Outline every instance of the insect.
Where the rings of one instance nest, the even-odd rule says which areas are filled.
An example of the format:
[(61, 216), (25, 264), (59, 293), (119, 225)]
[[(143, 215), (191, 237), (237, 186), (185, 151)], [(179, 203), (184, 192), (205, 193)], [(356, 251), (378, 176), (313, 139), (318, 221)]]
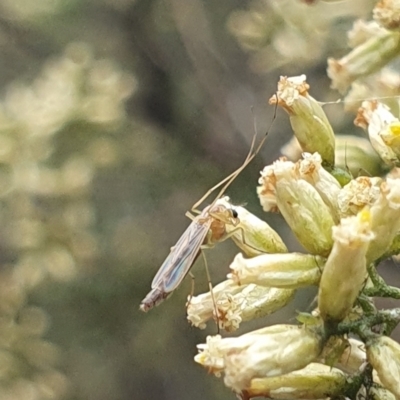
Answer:
[(225, 224), (229, 224), (236, 226), (239, 222), (235, 208), (227, 208), (224, 204), (219, 204), (217, 199), (216, 203), (207, 207), (195, 218), (182, 235), (164, 262), (155, 276), (152, 283), (152, 289), (142, 301), (140, 307), (142, 311), (147, 311), (160, 303), (165, 299), (176, 289), (187, 274), (194, 263), (200, 254), (202, 246), (210, 247), (228, 237), (225, 231)]
[(207, 206), (198, 216), (194, 217), (192, 222), (184, 232), (163, 263), (154, 278), (151, 285), (151, 290), (141, 302), (140, 309), (145, 312), (156, 306), (166, 299), (180, 284), (185, 277), (189, 272), (201, 252), (202, 247), (209, 247), (228, 238), (233, 232), (227, 233), (225, 227), (227, 225), (237, 226), (240, 222), (236, 211), (233, 207), (227, 207), (227, 198), (220, 198), (228, 187), (240, 173), (252, 160), (258, 153), (266, 139), (270, 128), (274, 120), (273, 119), (266, 133), (254, 151), (256, 135), (254, 135), (249, 152), (244, 162), (239, 168), (208, 191), (192, 208), (193, 212), (214, 190), (223, 185), (224, 185), (216, 198), (211, 205)]

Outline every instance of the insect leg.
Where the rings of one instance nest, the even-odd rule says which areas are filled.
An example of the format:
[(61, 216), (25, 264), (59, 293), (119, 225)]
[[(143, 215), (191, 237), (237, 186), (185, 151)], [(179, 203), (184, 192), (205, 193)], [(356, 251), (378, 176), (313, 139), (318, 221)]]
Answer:
[[(187, 211), (185, 214), (185, 216), (193, 221), (193, 219), (194, 221), (196, 217), (195, 216), (191, 214), (191, 212)], [(192, 210), (192, 212), (193, 212), (197, 210)]]
[(219, 319), (218, 310), (213, 291), (212, 282), (211, 284), (211, 279), (206, 258), (204, 252), (205, 251), (201, 251), (204, 261), (207, 277), (209, 288), (214, 307), (215, 317), (216, 315), (217, 331), (218, 335), (220, 332), (220, 326)]
[(192, 279), (191, 284), (191, 291), (188, 299), (186, 304), (186, 308), (188, 308), (194, 295), (195, 285), (195, 277), (192, 272), (189, 271), (189, 275), (191, 278)]

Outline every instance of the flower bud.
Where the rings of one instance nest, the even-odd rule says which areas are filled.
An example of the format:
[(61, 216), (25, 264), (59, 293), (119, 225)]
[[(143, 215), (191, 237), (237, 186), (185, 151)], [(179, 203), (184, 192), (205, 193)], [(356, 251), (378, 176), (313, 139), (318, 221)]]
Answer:
[(369, 389), (368, 395), (371, 397), (372, 400), (396, 400), (399, 398), (397, 398), (388, 390), (384, 388), (374, 386)]
[(285, 288), (298, 288), (311, 285), (317, 285), (320, 279), (325, 260), (321, 257), (297, 253), (279, 254), (266, 254), (251, 258), (245, 259), (241, 253), (238, 253), (230, 266), (232, 273), (227, 276), (239, 284), (248, 284), (253, 283), (259, 285), (270, 287)]
[(366, 21), (359, 19), (354, 22), (351, 30), (347, 32), (348, 39), (348, 43), (351, 48), (354, 48), (361, 45), (366, 42), (370, 39), (386, 33), (387, 31), (386, 29), (380, 26), (377, 22), (373, 21)]
[(336, 135), (335, 166), (345, 169), (348, 169), (353, 176), (359, 176), (361, 171), (362, 175), (367, 174), (370, 176), (376, 176), (382, 174), (382, 161), (367, 139), (350, 135)]
[(195, 357), (195, 361), (201, 364), (216, 374), (225, 373), (224, 381), (227, 386), (238, 392), (250, 388), (251, 379), (278, 376), (303, 368), (315, 359), (321, 351), (322, 339), (319, 334), (308, 329), (292, 325), (276, 325), (265, 328), (234, 338), (221, 338), (219, 335), (207, 338), (207, 343), (198, 345), (200, 353)]
[(321, 315), (325, 322), (339, 322), (344, 319), (351, 310), (356, 299), (365, 281), (367, 272), (366, 267), (366, 253), (370, 242), (374, 237), (371, 228), (371, 218), (368, 210), (364, 210), (356, 216), (342, 219), (341, 224), (333, 228), (334, 245), (325, 265), (321, 278), (318, 297), (318, 305)]
[(337, 197), (340, 191), (341, 187), (338, 181), (327, 171), (322, 166), (322, 159), (319, 153), (309, 154), (311, 153), (303, 153), (303, 160), (298, 162), (299, 174), (300, 177), (311, 184), (317, 191), (326, 205), (330, 208), (331, 214), (334, 218), (336, 223), (339, 223), (339, 214), (337, 201)]
[(398, 99), (400, 91), (400, 74), (391, 67), (386, 66), (376, 73), (369, 77), (365, 78), (361, 81), (357, 81), (353, 82), (349, 91), (343, 100), (344, 102), (344, 110), (353, 113), (357, 113), (358, 109), (361, 105), (364, 99), (379, 99), (389, 107), (395, 115), (398, 115), (399, 108)]
[(291, 399), (322, 399), (328, 397), (340, 397), (347, 385), (346, 376), (343, 372), (338, 369), (330, 367), (326, 365), (316, 363), (312, 363), (300, 370), (276, 377), (266, 378), (259, 378), (251, 380), (250, 387), (245, 391), (249, 398), (256, 397), (264, 397), (274, 399), (280, 398)]
[(355, 215), (359, 212), (366, 206), (371, 206), (376, 202), (380, 195), (380, 186), (382, 179), (377, 177), (373, 178), (367, 177), (358, 177), (342, 188), (338, 196), (338, 203), (342, 217)]
[[(239, 223), (234, 226), (230, 224), (226, 224), (225, 228), (227, 233), (235, 243), (246, 255), (250, 257), (266, 253), (287, 253), (287, 248), (283, 241), (280, 237), (277, 232), (272, 229), (266, 222), (260, 219), (241, 206), (233, 206), (238, 216)], [(228, 208), (232, 208), (232, 205), (228, 202), (224, 203), (226, 197), (219, 200), (219, 203), (224, 205)]]
[(373, 16), (374, 20), (384, 27), (389, 30), (400, 30), (400, 4), (398, 0), (386, 0), (384, 1), (379, 1), (375, 6), (373, 12)]
[[(233, 331), (237, 329), (242, 321), (247, 321), (265, 316), (274, 313), (288, 304), (294, 297), (295, 291), (290, 289), (284, 289), (270, 288), (254, 285), (255, 284), (239, 286), (231, 280), (227, 280), (214, 287), (212, 294), (208, 292), (191, 298), (187, 307), (187, 318), (193, 325), (203, 330), (206, 326), (206, 322), (212, 318), (219, 323), (219, 328), (228, 331)], [(217, 311), (218, 318), (214, 315)]]
[(394, 169), (387, 177), (385, 182), (381, 184), (381, 191), (379, 197), (370, 209), (371, 217), (371, 228), (375, 236), (374, 240), (370, 243), (367, 254), (367, 263), (374, 261), (384, 254), (384, 253), (390, 246), (397, 233), (400, 229), (400, 178), (396, 178), (396, 174), (400, 169)]
[(311, 253), (323, 256), (329, 254), (332, 246), (332, 239), (331, 234), (334, 221), (329, 208), (324, 202), (318, 192), (311, 184), (304, 180), (299, 178), (298, 168), (291, 162), (283, 160), (278, 160), (272, 165), (265, 167), (258, 182), (262, 185), (257, 189), (261, 204), (265, 210), (271, 210), (274, 202), (301, 244)]
[(399, 164), (400, 146), (400, 129), (399, 125), (400, 123), (398, 119), (394, 117), (387, 106), (376, 101), (364, 101), (358, 111), (357, 117), (354, 121), (355, 125), (362, 127), (368, 131), (370, 141), (372, 145), (381, 158), (387, 165), (391, 166)]
[(359, 372), (361, 367), (365, 364), (366, 360), (366, 351), (364, 343), (360, 341), (353, 338), (348, 338), (348, 345), (343, 352), (339, 360), (338, 359), (337, 367), (350, 374), (353, 374)]
[(319, 102), (308, 94), (309, 85), (307, 84), (305, 75), (293, 77), (281, 77), (278, 86), (278, 92), (270, 100), (270, 104), (278, 103), (281, 106), (288, 112), (292, 128), (297, 139), (303, 151), (313, 153), (317, 152), (321, 155), (324, 165), (334, 166), (335, 139), (333, 130)]
[(345, 92), (350, 84), (357, 79), (373, 73), (377, 71), (398, 55), (400, 47), (400, 34), (396, 32), (383, 31), (361, 44), (340, 60), (336, 60), (332, 58), (328, 59), (328, 68), (327, 72), (332, 81), (332, 88), (336, 89), (343, 93)]
[(386, 388), (390, 391), (398, 398), (400, 397), (400, 344), (386, 336), (381, 336), (368, 341), (366, 347), (368, 360), (376, 371), (380, 380), (385, 388)]

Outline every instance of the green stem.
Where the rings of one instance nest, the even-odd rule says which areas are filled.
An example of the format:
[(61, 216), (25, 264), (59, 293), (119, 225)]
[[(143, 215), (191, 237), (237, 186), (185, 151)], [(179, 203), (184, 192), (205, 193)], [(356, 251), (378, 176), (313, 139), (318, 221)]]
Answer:
[(366, 288), (363, 290), (363, 294), (370, 297), (388, 297), (396, 299), (400, 299), (400, 289), (386, 284), (384, 280), (378, 273), (374, 264), (370, 264), (367, 269), (370, 278), (374, 285), (374, 287), (370, 288)]

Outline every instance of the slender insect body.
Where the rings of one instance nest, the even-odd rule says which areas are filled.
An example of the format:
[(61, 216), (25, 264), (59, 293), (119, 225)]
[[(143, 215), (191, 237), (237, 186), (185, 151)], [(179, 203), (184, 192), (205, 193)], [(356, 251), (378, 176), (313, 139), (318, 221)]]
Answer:
[(269, 129), (275, 119), (275, 115), (269, 128), (257, 147), (255, 145), (256, 135), (254, 135), (248, 155), (240, 167), (208, 191), (192, 208), (195, 209), (215, 190), (220, 187), (222, 188), (213, 203), (202, 211), (192, 222), (182, 235), (175, 246), (171, 250), (168, 256), (157, 273), (151, 285), (152, 289), (142, 301), (140, 307), (141, 311), (147, 311), (159, 304), (169, 296), (179, 285), (187, 274), (199, 255), (203, 246), (208, 247), (212, 247), (215, 243), (220, 242), (231, 236), (235, 230), (228, 232), (226, 226), (232, 226), (236, 229), (240, 223), (238, 216), (238, 212), (231, 206), (227, 197), (222, 197), (225, 191), (241, 172), (252, 160), (260, 150), (267, 137)]
[[(218, 203), (213, 206), (210, 206), (208, 210), (209, 218), (212, 218), (212, 220), (210, 228), (211, 236), (209, 239), (209, 243), (204, 243), (211, 246), (216, 243), (225, 239), (227, 233), (226, 229), (226, 225), (231, 225), (235, 228), (240, 222), (237, 216), (237, 213), (233, 207), (228, 208), (224, 205)], [(220, 199), (223, 201), (227, 201), (228, 197), (224, 197), (226, 198)]]
[(140, 309), (145, 312), (158, 305), (164, 300), (176, 289), (187, 274), (201, 252), (201, 246), (211, 247), (218, 242), (222, 241), (227, 238), (226, 225), (229, 224), (235, 226), (239, 224), (236, 211), (231, 207), (225, 205), (227, 198), (222, 198), (223, 204), (219, 204), (218, 200), (212, 205), (207, 207), (195, 218), (182, 235), (162, 265), (154, 278), (151, 286), (152, 290), (148, 294), (141, 302)]

